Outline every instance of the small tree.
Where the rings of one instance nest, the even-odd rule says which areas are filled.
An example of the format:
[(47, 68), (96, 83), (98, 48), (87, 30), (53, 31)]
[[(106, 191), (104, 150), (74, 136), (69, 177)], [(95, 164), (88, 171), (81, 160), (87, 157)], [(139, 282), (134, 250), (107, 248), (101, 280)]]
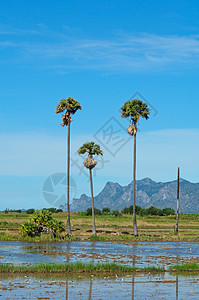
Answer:
[(71, 115), (73, 115), (79, 110), (81, 110), (81, 106), (79, 102), (74, 99), (70, 97), (66, 98), (68, 99), (62, 99), (60, 100), (58, 105), (57, 105), (55, 113), (61, 113), (65, 111), (65, 112), (62, 116), (62, 120), (61, 127), (68, 126), (68, 130), (67, 149), (67, 235), (71, 235), (70, 213), (69, 206), (69, 186), (70, 166), (70, 124), (72, 120)]
[(137, 125), (137, 121), (138, 123), (140, 117), (142, 117), (146, 119), (146, 121), (149, 117), (149, 110), (146, 103), (145, 103), (140, 100), (134, 99), (124, 103), (124, 104), (121, 108), (121, 117), (124, 118), (129, 118), (130, 116), (130, 124), (127, 129), (127, 132), (132, 136), (134, 136), (134, 158), (133, 179), (133, 224), (134, 236), (138, 236), (138, 233), (136, 219), (135, 203), (136, 187), (136, 143)]
[(83, 144), (83, 146), (79, 148), (78, 153), (79, 154), (83, 154), (88, 153), (88, 157), (86, 159), (83, 163), (85, 167), (89, 169), (90, 177), (91, 196), (92, 204), (92, 209), (93, 227), (93, 235), (96, 235), (96, 233), (95, 219), (94, 204), (93, 192), (92, 173), (92, 169), (96, 166), (97, 162), (97, 161), (94, 160), (93, 155), (103, 155), (103, 153), (99, 145), (98, 145), (93, 142), (91, 142)]

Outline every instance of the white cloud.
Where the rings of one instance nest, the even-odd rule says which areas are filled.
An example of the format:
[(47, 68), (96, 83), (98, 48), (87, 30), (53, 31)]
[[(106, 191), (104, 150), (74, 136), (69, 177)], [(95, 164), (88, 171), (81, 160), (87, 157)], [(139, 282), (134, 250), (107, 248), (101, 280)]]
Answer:
[[(81, 38), (79, 33), (71, 34), (71, 30), (67, 30), (61, 33), (51, 32), (48, 28), (40, 26), (33, 30), (17, 30), (7, 34), (1, 35), (6, 39), (1, 41), (0, 48), (11, 47), (16, 47), (16, 51), (21, 55), (21, 60), (28, 59), (43, 59), (43, 66), (50, 68), (55, 68), (59, 70), (66, 70), (72, 68), (80, 68), (103, 69), (119, 70), (124, 69), (132, 72), (140, 70), (167, 68), (173, 68), (174, 66), (194, 67), (198, 66), (199, 58), (199, 35), (181, 36), (161, 36), (143, 33), (139, 34), (124, 33), (119, 35), (113, 35), (108, 39), (97, 39)], [(51, 35), (51, 40), (48, 39)]]

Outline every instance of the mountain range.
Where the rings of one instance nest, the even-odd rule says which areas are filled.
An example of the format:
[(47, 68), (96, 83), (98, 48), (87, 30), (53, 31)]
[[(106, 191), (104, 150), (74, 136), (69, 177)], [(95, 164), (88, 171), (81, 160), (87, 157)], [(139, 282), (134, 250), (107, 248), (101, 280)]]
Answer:
[[(144, 178), (144, 179), (136, 181), (136, 187), (137, 191), (136, 196), (136, 204), (144, 208), (148, 208), (152, 205), (158, 208), (164, 208), (168, 207), (176, 209), (177, 187), (177, 180), (165, 183), (161, 182), (156, 182), (149, 178)], [(112, 210), (118, 209), (120, 210), (133, 204), (133, 182), (126, 186), (121, 186), (120, 184), (111, 182), (107, 182), (105, 186), (101, 192), (94, 198), (95, 207), (101, 209), (104, 207), (108, 207)], [(184, 179), (180, 179), (180, 212), (187, 213), (194, 213), (199, 212), (199, 183), (192, 183)], [(91, 207), (91, 198), (83, 193), (79, 199), (74, 198), (70, 206), (70, 210), (74, 212), (77, 211), (83, 211), (90, 207)], [(64, 211), (66, 207), (60, 206)]]

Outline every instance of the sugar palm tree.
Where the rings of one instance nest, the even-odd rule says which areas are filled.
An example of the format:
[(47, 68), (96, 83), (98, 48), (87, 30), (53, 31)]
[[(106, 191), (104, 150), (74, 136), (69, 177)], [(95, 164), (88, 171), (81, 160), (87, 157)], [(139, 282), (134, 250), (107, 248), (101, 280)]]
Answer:
[(130, 124), (127, 129), (127, 132), (132, 136), (134, 136), (134, 162), (133, 167), (134, 165), (133, 172), (133, 224), (134, 236), (138, 236), (138, 233), (136, 219), (135, 205), (136, 183), (136, 143), (137, 125), (137, 121), (138, 123), (140, 117), (147, 119), (149, 118), (149, 114), (150, 112), (148, 107), (147, 104), (140, 100), (134, 99), (124, 103), (124, 104), (121, 108), (121, 117), (124, 118), (129, 118), (130, 116)]
[(58, 105), (57, 105), (55, 113), (57, 114), (60, 113), (65, 112), (62, 116), (62, 120), (61, 127), (68, 126), (68, 130), (67, 147), (67, 235), (71, 235), (70, 213), (69, 206), (69, 187), (70, 181), (69, 183), (70, 173), (70, 124), (72, 120), (71, 115), (73, 115), (80, 109), (81, 111), (81, 106), (79, 102), (76, 100), (70, 97), (66, 98), (68, 99), (62, 99), (60, 100)]
[(78, 151), (78, 154), (83, 154), (88, 153), (88, 157), (84, 161), (83, 163), (85, 167), (89, 169), (90, 177), (91, 196), (92, 204), (92, 209), (93, 227), (93, 235), (96, 235), (95, 217), (94, 212), (94, 203), (93, 192), (92, 173), (92, 169), (96, 166), (97, 162), (97, 161), (94, 160), (93, 155), (103, 155), (103, 153), (99, 145), (98, 145), (93, 142), (89, 142), (84, 144), (80, 147)]

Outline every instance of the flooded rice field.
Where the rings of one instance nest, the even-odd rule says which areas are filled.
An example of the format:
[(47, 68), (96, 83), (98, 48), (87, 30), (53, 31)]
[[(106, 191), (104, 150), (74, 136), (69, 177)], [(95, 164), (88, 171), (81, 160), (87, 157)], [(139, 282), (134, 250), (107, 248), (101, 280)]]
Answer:
[[(165, 273), (157, 274), (144, 273), (146, 274), (117, 274), (110, 276), (98, 276), (91, 274), (86, 276), (81, 274), (65, 275), (25, 275), (0, 275), (0, 299), (199, 299), (199, 273), (194, 273), (176, 275), (176, 274)], [(199, 243), (195, 242), (98, 242), (83, 241), (73, 242), (43, 243), (8, 242), (2, 241), (0, 244), (0, 263), (12, 263), (16, 265), (23, 264), (30, 264), (42, 262), (51, 263), (58, 263), (79, 261), (86, 262), (115, 262), (119, 264), (124, 264), (132, 266), (160, 266), (164, 265), (166, 269), (169, 265), (189, 261), (199, 261)]]
[(0, 295), (1, 299), (82, 299), (162, 299), (199, 299), (199, 276), (194, 275), (190, 276), (182, 276), (167, 273), (159, 275), (141, 274), (131, 275), (104, 277), (99, 277), (93, 276), (87, 277), (83, 276), (69, 277), (64, 276), (60, 277), (55, 276), (45, 277), (24, 276), (20, 277), (4, 277), (0, 276)]
[(151, 266), (151, 265), (158, 266), (164, 265), (166, 269), (168, 265), (174, 264), (191, 260), (199, 261), (199, 242), (124, 242), (126, 243), (118, 242), (96, 242), (84, 241), (49, 243), (29, 243), (12, 241), (6, 242), (2, 241), (0, 244), (0, 263), (26, 264), (43, 262), (48, 263), (58, 263), (79, 261), (86, 262), (91, 262), (95, 263), (100, 262), (112, 262), (129, 265), (133, 265), (138, 267)]

